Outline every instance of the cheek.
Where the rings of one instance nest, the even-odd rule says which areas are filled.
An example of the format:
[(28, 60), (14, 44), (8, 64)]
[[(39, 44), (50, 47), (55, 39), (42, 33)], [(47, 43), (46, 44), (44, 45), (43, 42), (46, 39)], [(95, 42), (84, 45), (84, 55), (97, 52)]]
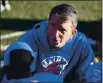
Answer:
[(52, 28), (49, 28), (48, 30), (48, 34), (51, 35), (55, 35), (57, 30)]
[(48, 37), (51, 37), (53, 33), (54, 33), (52, 29), (48, 29), (47, 33)]
[(64, 34), (62, 39), (65, 41), (67, 41), (69, 39), (69, 35), (70, 34), (66, 33)]

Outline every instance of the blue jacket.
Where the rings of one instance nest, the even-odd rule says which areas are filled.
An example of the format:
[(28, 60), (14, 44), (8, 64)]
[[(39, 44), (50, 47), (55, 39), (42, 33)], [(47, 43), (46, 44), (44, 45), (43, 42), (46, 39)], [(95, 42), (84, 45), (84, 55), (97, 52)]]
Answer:
[(36, 63), (37, 53), (31, 49), (31, 47), (27, 44), (23, 42), (15, 42), (13, 43), (7, 48), (5, 53), (4, 56), (4, 65), (9, 65), (10, 63), (10, 53), (12, 50), (19, 49), (23, 49), (29, 51), (34, 59), (30, 66), (30, 72), (34, 72), (35, 70), (35, 65), (34, 64)]
[(54, 49), (49, 46), (47, 39), (47, 27), (48, 21), (44, 21), (40, 23), (39, 23), (35, 25), (34, 25), (33, 29), (29, 30), (18, 39), (18, 41), (23, 41), (28, 43), (34, 51), (38, 53), (37, 56), (38, 58), (36, 64), (37, 62), (36, 68), (36, 72), (40, 72), (44, 70), (44, 68), (46, 68), (48, 64), (50, 64), (54, 62), (60, 61), (64, 61), (67, 63), (63, 65), (61, 65), (62, 68), (60, 74), (58, 75), (66, 81), (70, 81), (69, 82), (73, 80), (76, 80), (81, 81), (85, 79), (85, 73), (89, 66), (90, 66), (91, 62), (93, 62), (94, 58), (94, 55), (92, 49), (89, 44), (87, 39), (85, 35), (79, 32), (76, 33), (74, 37), (65, 44), (65, 46), (57, 50), (58, 49)]

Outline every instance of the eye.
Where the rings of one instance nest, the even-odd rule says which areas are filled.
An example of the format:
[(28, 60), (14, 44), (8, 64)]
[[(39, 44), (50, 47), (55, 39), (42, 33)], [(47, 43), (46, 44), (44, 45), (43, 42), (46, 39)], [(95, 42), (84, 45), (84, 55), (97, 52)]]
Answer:
[(53, 23), (49, 23), (50, 28), (54, 28), (55, 26), (55, 24)]
[(59, 30), (62, 32), (67, 31), (61, 27)]
[(50, 25), (54, 27), (56, 25), (54, 23), (50, 23)]

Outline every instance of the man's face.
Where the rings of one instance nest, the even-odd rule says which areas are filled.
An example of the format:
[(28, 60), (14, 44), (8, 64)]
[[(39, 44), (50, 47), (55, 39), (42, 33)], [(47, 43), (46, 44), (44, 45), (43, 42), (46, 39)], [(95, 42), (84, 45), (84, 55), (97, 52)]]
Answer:
[(48, 27), (47, 34), (48, 40), (50, 45), (55, 48), (59, 48), (63, 47), (70, 38), (71, 38), (72, 34), (72, 22), (70, 20), (64, 21), (63, 21), (59, 19), (55, 16), (51, 16), (50, 20), (49, 18)]

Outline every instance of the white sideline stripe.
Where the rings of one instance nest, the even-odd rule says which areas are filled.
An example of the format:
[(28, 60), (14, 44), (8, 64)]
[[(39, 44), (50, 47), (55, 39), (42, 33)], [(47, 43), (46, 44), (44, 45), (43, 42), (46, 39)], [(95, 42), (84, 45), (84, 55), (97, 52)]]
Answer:
[(1, 60), (0, 63), (0, 68), (3, 68), (4, 64), (4, 60)]
[(0, 47), (1, 51), (5, 51), (9, 46), (10, 45), (4, 45), (6, 46), (1, 45), (1, 49)]
[(27, 31), (19, 31), (21, 32), (16, 32), (8, 34), (3, 35), (2, 34), (0, 38), (1, 40), (10, 38), (14, 37), (19, 36), (26, 32)]
[[(10, 45), (1, 45), (1, 51), (5, 51), (8, 47)], [(88, 40), (89, 40), (90, 45), (96, 45), (96, 41), (89, 38)]]

